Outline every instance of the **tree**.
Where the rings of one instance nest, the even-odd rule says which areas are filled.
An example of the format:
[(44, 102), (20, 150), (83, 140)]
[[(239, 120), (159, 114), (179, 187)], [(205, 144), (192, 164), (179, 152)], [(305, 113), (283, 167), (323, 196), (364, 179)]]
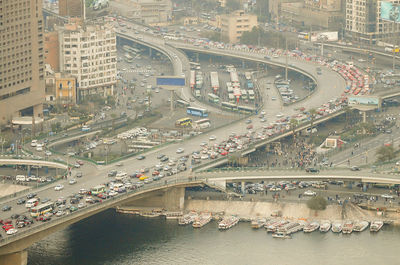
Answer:
[(307, 206), (309, 209), (317, 211), (324, 210), (326, 209), (327, 203), (326, 199), (319, 195), (312, 198), (307, 201)]
[(387, 145), (389, 146), (383, 146), (378, 149), (376, 153), (377, 155), (377, 159), (380, 163), (381, 162), (389, 161), (395, 158), (395, 151), (393, 146), (391, 145)]
[(290, 122), (290, 127), (292, 131), (293, 137), (293, 141), (294, 143), (296, 139), (294, 138), (296, 138), (295, 131), (297, 127), (299, 122), (298, 121), (297, 119), (291, 119)]

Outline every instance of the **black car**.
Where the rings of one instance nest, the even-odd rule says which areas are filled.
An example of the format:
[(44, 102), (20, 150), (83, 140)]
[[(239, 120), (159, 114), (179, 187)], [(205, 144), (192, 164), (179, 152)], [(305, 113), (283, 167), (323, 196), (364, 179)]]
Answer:
[(310, 167), (311, 168), (306, 168), (306, 172), (313, 173), (317, 173), (320, 171), (318, 169)]
[(15, 219), (19, 218), (20, 215), (18, 214), (13, 214), (12, 216), (11, 214), (11, 219)]
[(137, 157), (137, 160), (142, 160), (146, 158), (145, 156), (141, 155)]
[(38, 195), (34, 193), (30, 193), (27, 195), (27, 199), (31, 199), (37, 196)]
[(162, 157), (160, 160), (161, 162), (165, 162), (169, 160), (170, 159), (166, 156)]
[(2, 210), (3, 211), (10, 211), (12, 207), (7, 205), (3, 207)]
[(25, 203), (27, 201), (23, 198), (19, 198), (21, 199), (18, 199), (17, 204), (20, 205)]

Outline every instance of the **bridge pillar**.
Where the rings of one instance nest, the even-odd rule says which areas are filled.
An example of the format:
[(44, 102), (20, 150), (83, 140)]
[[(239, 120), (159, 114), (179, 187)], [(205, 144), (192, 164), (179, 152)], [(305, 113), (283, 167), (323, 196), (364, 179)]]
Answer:
[(26, 250), (25, 250), (18, 252), (4, 255), (0, 256), (0, 265), (27, 265), (28, 254)]
[(27, 167), (27, 176), (31, 176), (31, 167), (29, 164)]
[(368, 188), (368, 185), (365, 183), (363, 183), (363, 192), (366, 192)]
[(241, 188), (242, 194), (245, 194), (245, 183), (243, 180), (241, 183)]
[(199, 53), (195, 53), (196, 55), (196, 61), (198, 64), (199, 60)]
[(185, 187), (177, 187), (175, 188), (171, 188), (166, 190), (163, 197), (163, 200), (165, 208), (169, 210), (182, 210), (184, 207)]
[(149, 57), (153, 56), (152, 55), (152, 50), (149, 46)]

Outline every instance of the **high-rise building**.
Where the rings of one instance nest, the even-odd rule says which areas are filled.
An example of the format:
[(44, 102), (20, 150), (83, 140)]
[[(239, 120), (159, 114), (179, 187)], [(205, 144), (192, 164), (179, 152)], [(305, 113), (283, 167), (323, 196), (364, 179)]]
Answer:
[(0, 0), (0, 124), (6, 124), (11, 122), (14, 117), (23, 116), (33, 116), (40, 117), (42, 116), (45, 91), (44, 76), (43, 33), (44, 24), (42, 14), (42, 1), (20, 0)]
[(227, 40), (232, 43), (236, 43), (239, 42), (243, 32), (251, 31), (255, 27), (257, 26), (257, 16), (252, 14), (248, 14), (241, 10), (237, 10), (229, 14), (225, 14), (218, 17), (217, 20), (219, 20), (218, 24), (220, 25), (221, 31), (221, 37), (225, 40)]
[(69, 17), (75, 17), (84, 18), (85, 8), (85, 1), (83, 0), (59, 0), (59, 14), (60, 16)]
[(60, 52), (60, 70), (62, 73), (76, 77), (78, 90), (78, 100), (86, 95), (92, 94), (111, 95), (116, 84), (116, 64), (117, 60), (116, 41), (116, 34), (111, 24), (107, 24), (91, 22), (86, 22), (81, 24), (79, 23), (68, 24), (58, 30), (59, 34)]
[[(358, 41), (371, 44), (375, 44), (377, 41), (381, 41), (398, 44), (399, 40), (400, 27), (400, 23), (395, 23), (388, 21), (381, 20), (380, 14), (381, 0), (346, 0), (346, 37)], [(400, 0), (385, 0), (385, 2), (391, 2), (394, 4), (400, 4)]]

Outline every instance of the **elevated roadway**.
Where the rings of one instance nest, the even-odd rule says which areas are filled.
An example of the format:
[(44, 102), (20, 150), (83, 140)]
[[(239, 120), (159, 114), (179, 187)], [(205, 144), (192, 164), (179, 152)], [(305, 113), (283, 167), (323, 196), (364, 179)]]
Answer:
[(1, 159), (0, 157), (0, 165), (20, 165), (35, 166), (50, 167), (54, 168), (65, 169), (65, 171), (68, 167), (67, 165), (60, 163), (48, 161), (41, 160), (23, 159)]

